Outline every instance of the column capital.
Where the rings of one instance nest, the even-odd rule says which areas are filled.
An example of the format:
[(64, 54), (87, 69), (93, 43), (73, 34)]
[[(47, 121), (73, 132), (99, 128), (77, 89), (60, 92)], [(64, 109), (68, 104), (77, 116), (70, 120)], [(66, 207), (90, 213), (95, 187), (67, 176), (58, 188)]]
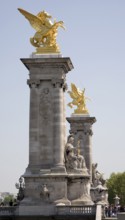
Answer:
[(28, 84), (30, 88), (37, 88), (40, 84), (40, 80), (38, 79), (29, 79), (27, 80), (27, 84)]
[(63, 88), (64, 91), (67, 90), (67, 86), (65, 78), (61, 79), (55, 78), (52, 79), (52, 84), (54, 88)]
[(74, 117), (70, 117), (66, 118), (67, 120), (70, 124), (70, 133), (77, 134), (78, 130), (79, 132), (82, 131), (84, 135), (88, 135), (92, 136), (93, 135), (92, 128), (92, 124), (96, 122), (96, 118), (94, 117), (84, 117), (72, 116)]

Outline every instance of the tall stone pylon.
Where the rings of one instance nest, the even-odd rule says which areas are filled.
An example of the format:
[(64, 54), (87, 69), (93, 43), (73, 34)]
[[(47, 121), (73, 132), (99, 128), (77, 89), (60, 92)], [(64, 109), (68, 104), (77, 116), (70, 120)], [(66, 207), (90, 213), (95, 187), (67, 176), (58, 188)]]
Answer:
[(25, 197), (21, 204), (36, 204), (36, 200), (40, 204), (46, 202), (47, 197), (43, 199), (44, 190), (47, 188), (49, 195), (49, 199), (51, 203), (53, 203), (59, 200), (62, 201), (61, 199), (66, 200), (64, 203), (67, 203), (67, 175), (66, 170), (64, 163), (64, 153), (66, 141), (66, 135), (65, 102), (64, 93), (66, 89), (66, 75), (73, 67), (71, 60), (68, 58), (56, 56), (49, 57), (42, 55), (36, 59), (37, 55), (34, 55), (35, 58), (20, 59), (29, 71), (29, 78), (27, 82), (30, 88), (30, 112), (29, 139), (29, 163), (24, 176), (26, 188), (25, 189)]
[(64, 163), (64, 149), (66, 137), (65, 136), (65, 109), (64, 94), (66, 87), (65, 78), (66, 80), (66, 73), (73, 68), (70, 58), (37, 58), (35, 59), (21, 59), (24, 64), (28, 69), (30, 73), (30, 79), (27, 81), (30, 88), (30, 118), (29, 141), (29, 160), (28, 171), (38, 173), (40, 170), (45, 169), (55, 170), (65, 172)]

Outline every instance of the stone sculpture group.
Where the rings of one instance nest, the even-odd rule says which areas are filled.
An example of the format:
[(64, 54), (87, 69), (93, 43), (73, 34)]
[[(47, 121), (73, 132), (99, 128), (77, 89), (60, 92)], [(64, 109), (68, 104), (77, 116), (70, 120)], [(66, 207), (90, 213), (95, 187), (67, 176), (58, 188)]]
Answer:
[[(25, 188), (23, 198), (20, 202), (19, 209), (19, 215), (45, 215), (49, 216), (56, 215), (55, 207), (59, 207), (63, 206), (68, 207), (73, 207), (78, 206), (83, 207), (88, 205), (93, 206), (98, 203), (107, 204), (107, 189), (101, 173), (96, 170), (97, 164), (94, 164), (92, 158), (92, 124), (96, 121), (95, 117), (90, 116), (86, 107), (85, 89), (80, 91), (74, 84), (71, 85), (72, 89), (70, 95), (73, 99), (73, 101), (69, 103), (70, 107), (75, 104), (77, 107), (73, 114), (69, 117), (66, 118), (65, 111), (65, 96), (64, 94), (67, 88), (66, 83), (66, 74), (74, 68), (70, 58), (62, 57), (58, 50), (56, 43), (57, 27), (55, 30), (56, 23), (47, 27), (47, 24), (43, 29), (43, 21), (41, 17), (44, 13), (35, 16), (21, 9), (18, 10), (29, 20), (32, 26), (38, 25), (40, 29), (40, 35), (36, 34), (34, 38), (37, 45), (37, 52), (32, 54), (31, 58), (20, 59), (29, 71), (29, 78), (27, 82), (30, 89), (30, 115), (29, 138), (29, 158), (28, 165), (25, 172), (22, 176), (25, 182)], [(66, 119), (70, 125), (70, 128), (68, 138), (66, 136)], [(45, 13), (47, 22), (50, 17)], [(62, 26), (63, 22), (58, 22), (58, 26)], [(54, 39), (54, 44), (49, 44)], [(42, 30), (46, 30), (44, 35)], [(36, 39), (36, 35), (39, 37)]]
[(79, 172), (77, 171), (87, 172), (87, 170), (84, 157), (82, 155), (78, 154), (78, 149), (75, 149), (73, 145), (74, 141), (74, 139), (73, 135), (69, 135), (68, 138), (65, 149), (65, 165), (67, 169), (67, 171), (71, 171), (72, 172), (74, 171)]

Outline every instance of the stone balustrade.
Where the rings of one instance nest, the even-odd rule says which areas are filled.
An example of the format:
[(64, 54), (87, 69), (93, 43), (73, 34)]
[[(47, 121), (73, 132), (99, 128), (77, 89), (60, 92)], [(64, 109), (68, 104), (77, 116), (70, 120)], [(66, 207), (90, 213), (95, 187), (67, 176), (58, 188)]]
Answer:
[[(56, 206), (56, 215), (59, 216), (87, 216), (92, 217), (92, 219), (95, 218), (96, 214), (96, 206)], [(0, 220), (3, 220), (3, 218), (9, 216), (7, 217), (15, 216), (15, 217), (19, 214), (17, 213), (18, 211), (18, 207), (0, 207)]]
[(15, 212), (17, 208), (16, 206), (14, 207), (15, 206), (11, 207), (8, 207), (4, 206), (6, 207), (0, 207), (0, 216), (10, 216), (15, 215)]
[(95, 215), (96, 211), (96, 206), (59, 206), (55, 207), (57, 208), (57, 215)]

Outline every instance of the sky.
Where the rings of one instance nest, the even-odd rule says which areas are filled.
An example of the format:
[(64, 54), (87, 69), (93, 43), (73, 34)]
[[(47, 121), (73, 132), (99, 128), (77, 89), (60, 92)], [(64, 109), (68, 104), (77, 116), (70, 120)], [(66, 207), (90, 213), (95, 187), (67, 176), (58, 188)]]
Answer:
[[(60, 28), (58, 34), (57, 41), (60, 46), (63, 57), (70, 57), (75, 69), (67, 74), (67, 83), (70, 90), (70, 84), (74, 83), (81, 89), (86, 88), (86, 95), (92, 100), (87, 102), (87, 107), (91, 116), (96, 118), (97, 122), (93, 126), (92, 146), (93, 158), (93, 163), (98, 163), (98, 171), (104, 173), (104, 177), (108, 179), (112, 172), (125, 172), (125, 78), (125, 0), (119, 0), (55, 0), (1, 0), (0, 15), (1, 38), (0, 43), (0, 76), (1, 80), (0, 93), (1, 106), (0, 111), (0, 132), (1, 136), (0, 141), (0, 192), (7, 192), (16, 193), (15, 183), (18, 182), (19, 177), (24, 173), (28, 163), (29, 141), (29, 89), (26, 83), (29, 72), (21, 62), (19, 58), (29, 58), (30, 54), (36, 50), (29, 42), (29, 38), (33, 36), (35, 31), (29, 24), (27, 20), (18, 12), (17, 8), (21, 8), (30, 12), (36, 15), (40, 11), (44, 10), (58, 20), (64, 20), (66, 31)], [(69, 117), (73, 111), (67, 105), (66, 110), (66, 116)], [(66, 94), (66, 104), (71, 100), (68, 94)], [(67, 136), (69, 127), (67, 122)]]

